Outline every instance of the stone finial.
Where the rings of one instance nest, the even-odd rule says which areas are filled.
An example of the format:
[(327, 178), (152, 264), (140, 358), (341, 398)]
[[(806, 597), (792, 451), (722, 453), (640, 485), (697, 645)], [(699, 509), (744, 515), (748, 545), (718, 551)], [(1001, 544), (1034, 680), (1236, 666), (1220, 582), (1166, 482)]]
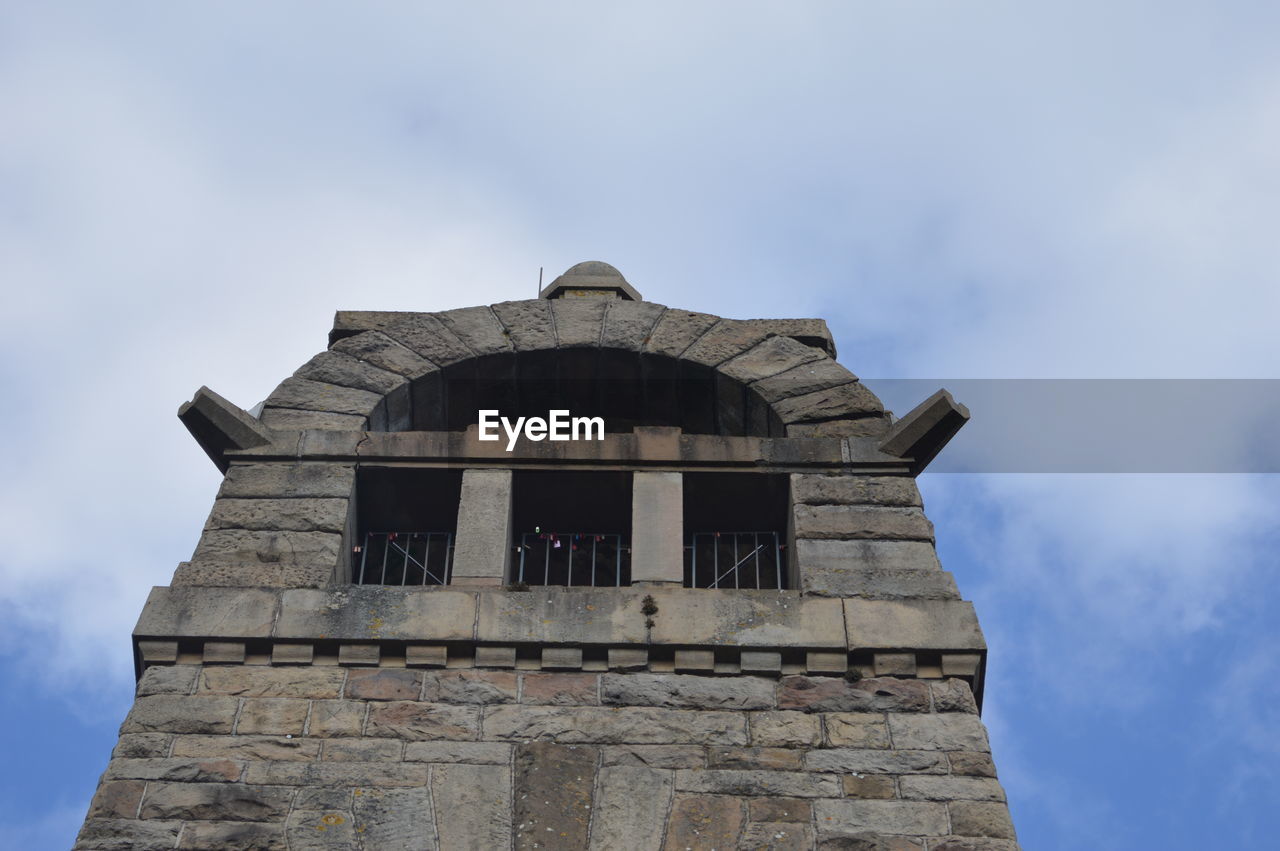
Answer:
[(580, 297), (598, 297), (636, 301), (643, 300), (641, 294), (631, 286), (617, 269), (609, 264), (598, 261), (585, 261), (572, 266), (541, 291), (540, 298), (553, 299)]

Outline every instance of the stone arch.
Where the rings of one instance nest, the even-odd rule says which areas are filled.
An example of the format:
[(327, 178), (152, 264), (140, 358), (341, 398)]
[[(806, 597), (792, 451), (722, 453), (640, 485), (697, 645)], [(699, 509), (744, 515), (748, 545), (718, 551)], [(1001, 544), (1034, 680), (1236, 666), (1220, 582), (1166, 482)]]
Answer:
[(737, 418), (729, 411), (714, 419), (714, 426), (693, 428), (708, 433), (795, 436), (814, 434), (879, 434), (889, 427), (881, 402), (849, 371), (834, 360), (828, 339), (802, 335), (785, 320), (738, 320), (671, 308), (651, 302), (584, 298), (524, 300), (432, 313), (388, 312), (339, 312), (328, 350), (316, 355), (277, 387), (262, 406), (262, 424), (278, 429), (300, 428), (391, 431), (458, 426), (426, 415), (448, 392), (449, 377), (490, 372), (542, 362), (633, 362), (711, 382), (718, 398), (741, 393), (748, 401)]

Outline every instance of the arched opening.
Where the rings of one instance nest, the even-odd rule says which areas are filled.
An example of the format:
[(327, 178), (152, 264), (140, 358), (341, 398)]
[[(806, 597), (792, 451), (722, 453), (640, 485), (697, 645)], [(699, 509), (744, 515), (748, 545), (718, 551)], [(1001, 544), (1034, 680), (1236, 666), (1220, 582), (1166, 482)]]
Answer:
[(461, 431), (476, 423), (479, 409), (496, 410), (506, 417), (546, 417), (549, 410), (567, 410), (574, 416), (602, 417), (607, 432), (626, 433), (638, 425), (680, 427), (685, 433), (736, 436), (784, 436), (784, 426), (768, 404), (746, 385), (707, 366), (668, 357), (607, 348), (576, 348), (507, 353), (478, 357), (446, 367), (413, 383), (410, 430)]

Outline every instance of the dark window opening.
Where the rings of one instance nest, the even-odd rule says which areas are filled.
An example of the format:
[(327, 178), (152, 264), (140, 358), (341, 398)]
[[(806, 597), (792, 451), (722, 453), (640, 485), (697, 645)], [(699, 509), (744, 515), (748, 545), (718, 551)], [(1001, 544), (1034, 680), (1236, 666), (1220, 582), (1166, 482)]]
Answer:
[(374, 468), (361, 468), (357, 477), (357, 519), (351, 566), (352, 583), (358, 584), (395, 585), (445, 585), (449, 583), (461, 487), (462, 470), (439, 469)]
[(516, 471), (513, 478), (513, 545), (515, 549), (511, 581), (535, 585), (558, 585), (576, 587), (625, 586), (630, 584), (631, 562), (631, 473), (620, 472)]
[(782, 589), (789, 587), (786, 536), (790, 481), (786, 475), (745, 473), (686, 473), (683, 477), (684, 585), (691, 588)]
[(766, 402), (747, 386), (705, 366), (661, 356), (610, 349), (584, 348), (500, 354), (474, 358), (431, 373), (413, 384), (412, 428), (416, 430), (462, 431), (477, 423), (479, 409), (496, 410), (513, 421), (518, 417), (546, 417), (550, 410), (567, 410), (574, 416), (601, 417), (609, 433), (630, 433), (635, 426), (675, 426), (690, 434), (784, 436), (785, 428)]

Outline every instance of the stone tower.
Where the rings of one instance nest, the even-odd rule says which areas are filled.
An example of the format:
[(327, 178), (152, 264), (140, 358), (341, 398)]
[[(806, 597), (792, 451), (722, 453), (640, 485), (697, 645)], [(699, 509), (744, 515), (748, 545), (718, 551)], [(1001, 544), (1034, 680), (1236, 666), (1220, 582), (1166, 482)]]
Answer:
[[(939, 564), (914, 478), (969, 416), (943, 390), (898, 420), (836, 359), (832, 337), (821, 319), (733, 320), (646, 303), (611, 265), (584, 262), (558, 278), (536, 299), (434, 313), (338, 312), (327, 348), (286, 379), (252, 415), (202, 387), (178, 415), (225, 476), (193, 557), (151, 593), (134, 632), (138, 693), (90, 809), (76, 848), (661, 849), (1014, 849), (1014, 835), (979, 715), (986, 648), (972, 608)], [(558, 409), (585, 418), (576, 440), (545, 438)], [(480, 429), (482, 410), (526, 424), (517, 438)]]

